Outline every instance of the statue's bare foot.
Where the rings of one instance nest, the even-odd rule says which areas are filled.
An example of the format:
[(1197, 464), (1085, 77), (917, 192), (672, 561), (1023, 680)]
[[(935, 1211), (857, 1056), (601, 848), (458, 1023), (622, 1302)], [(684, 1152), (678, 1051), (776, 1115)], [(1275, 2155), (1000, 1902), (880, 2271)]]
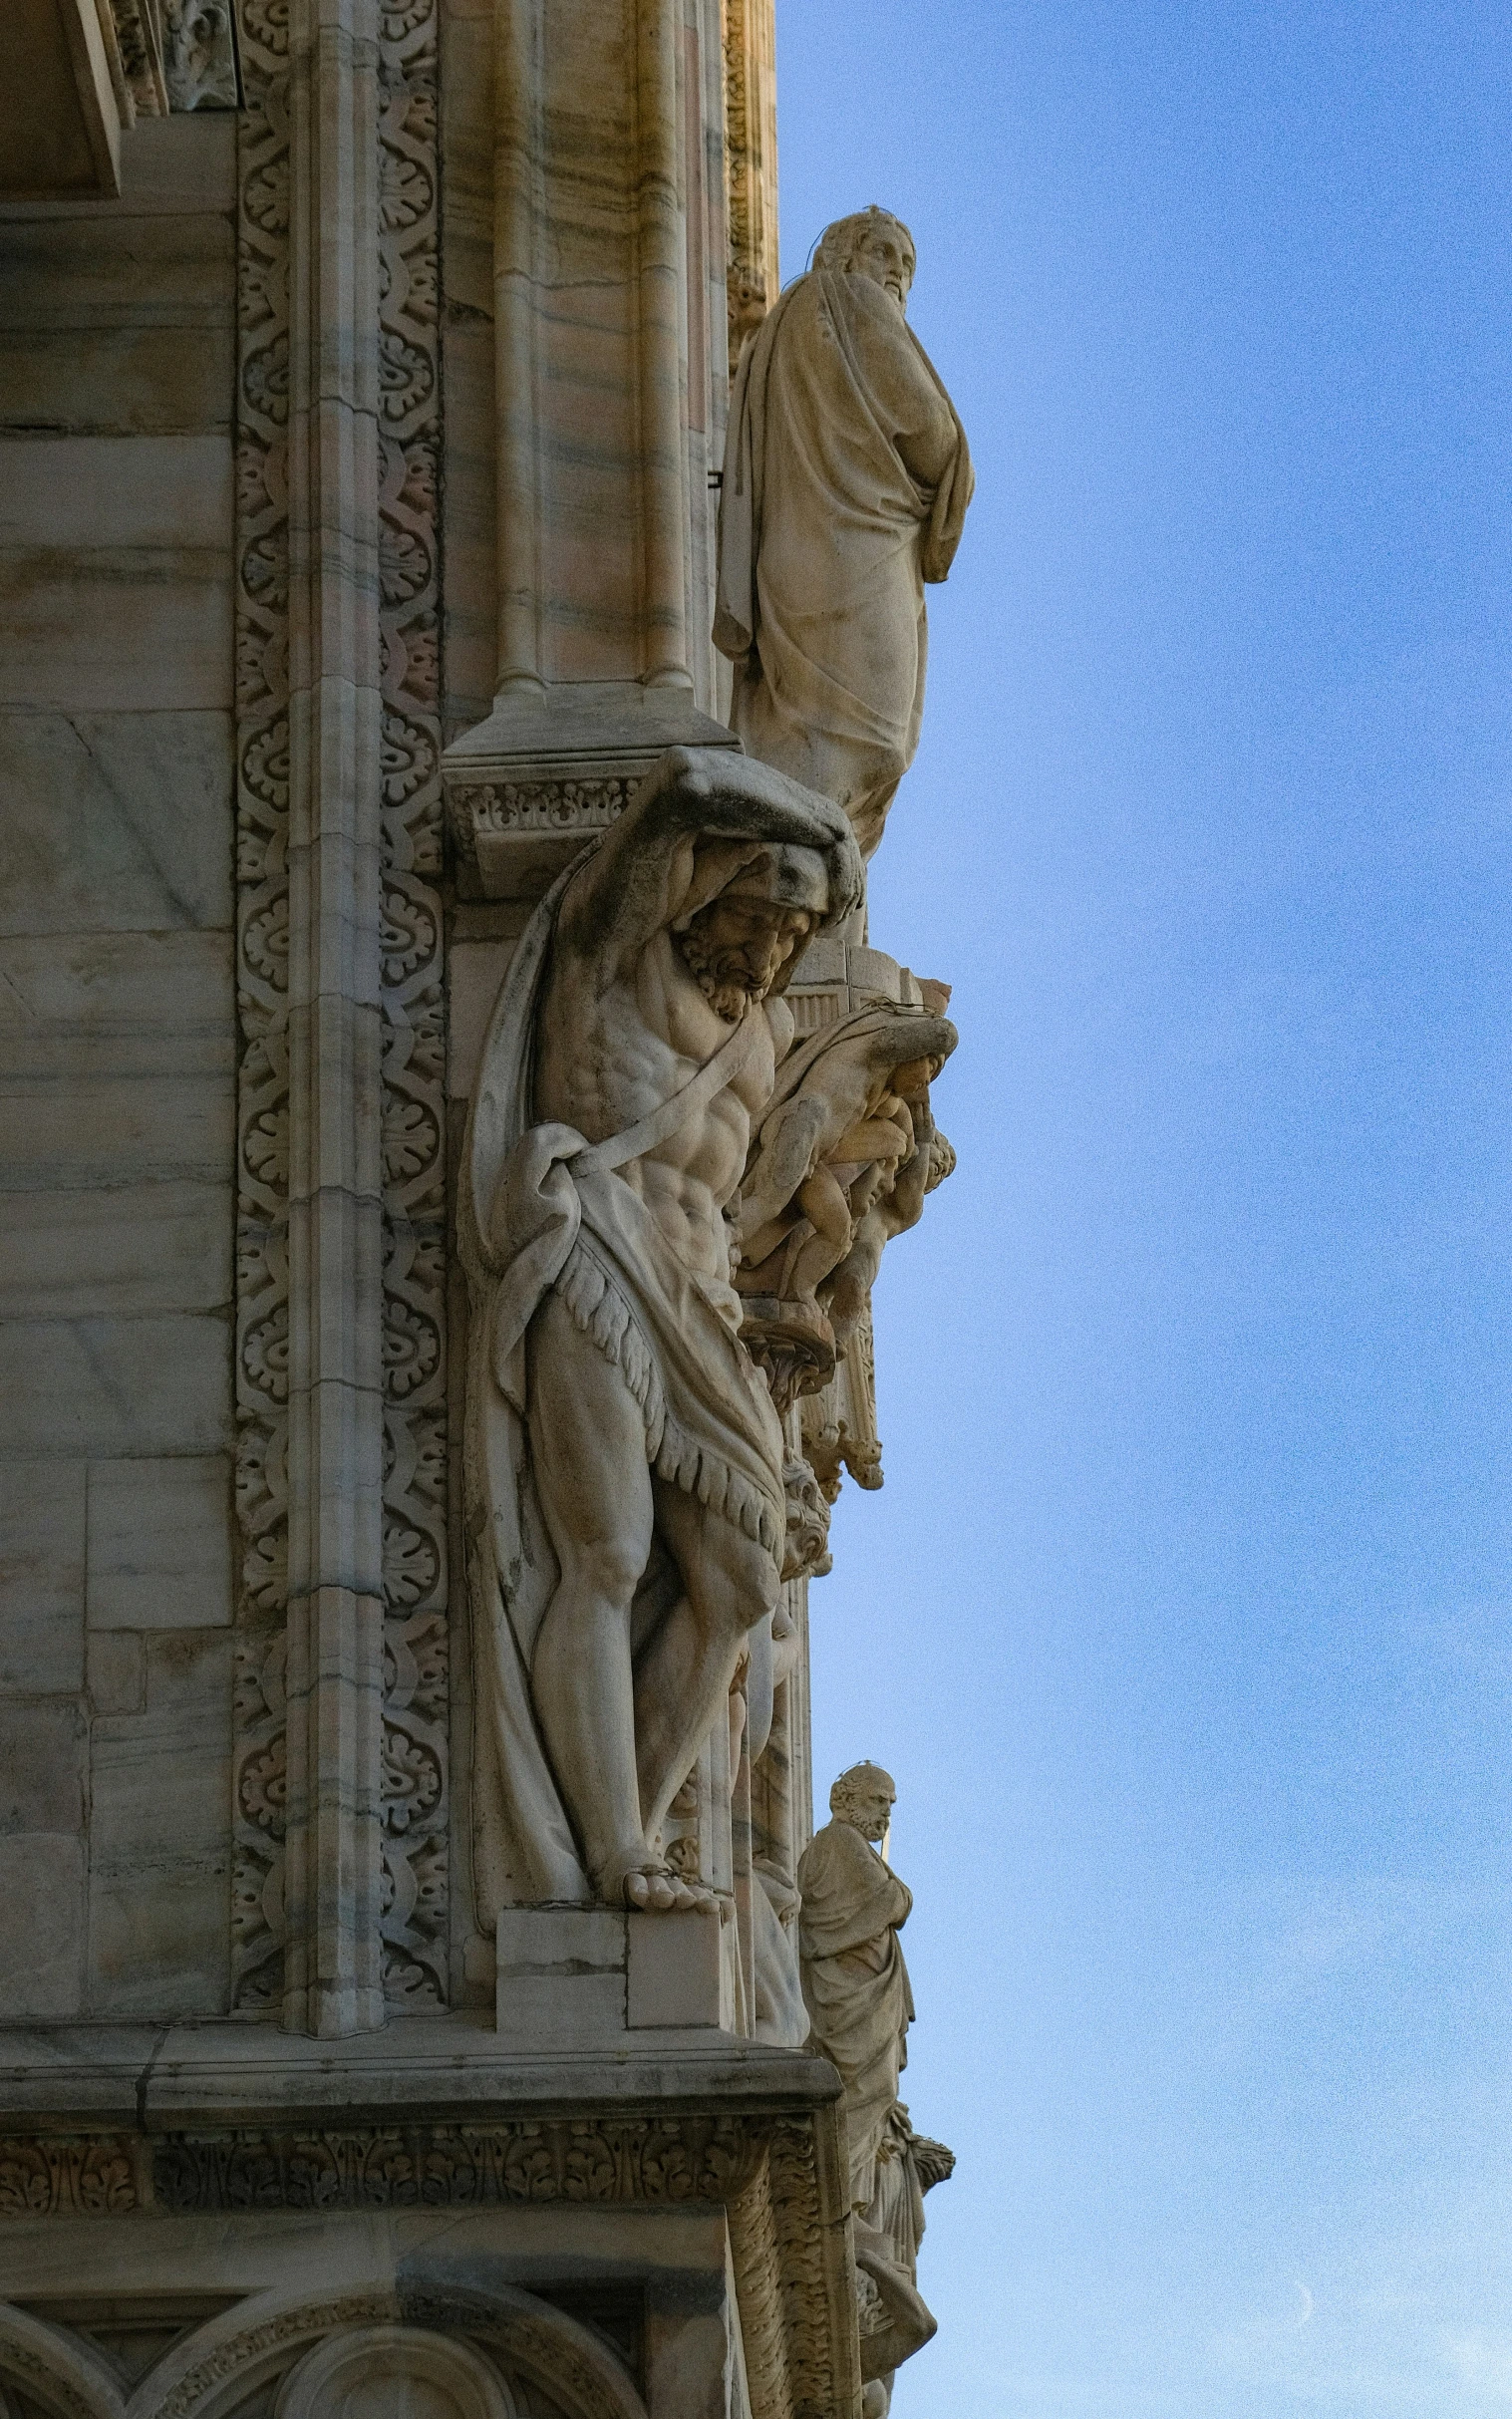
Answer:
[(621, 1900), (628, 1909), (635, 1912), (672, 1913), (715, 1907), (714, 1895), (700, 1885), (689, 1885), (661, 1858), (649, 1854), (622, 1868), (606, 1872), (601, 1878), (601, 1889), (605, 1902), (612, 1905)]

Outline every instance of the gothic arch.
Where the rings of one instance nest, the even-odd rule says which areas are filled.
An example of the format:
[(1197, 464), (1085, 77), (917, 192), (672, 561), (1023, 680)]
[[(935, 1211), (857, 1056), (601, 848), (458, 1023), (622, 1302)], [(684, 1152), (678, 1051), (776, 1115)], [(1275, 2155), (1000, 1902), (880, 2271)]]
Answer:
[(328, 2337), (304, 2355), (282, 2383), (273, 2419), (323, 2419), (336, 2410), (346, 2419), (378, 2419), (395, 2384), (403, 2380), (431, 2388), (454, 2419), (517, 2419), (513, 2397), (493, 2369), (467, 2342), (418, 2327), (384, 2324), (345, 2330)]
[[(463, 2370), (475, 2384), (483, 2365), (464, 2339), (496, 2351), (503, 2365), (539, 2383), (573, 2419), (647, 2419), (644, 2403), (618, 2362), (591, 2331), (531, 2293), (503, 2283), (480, 2284), (417, 2275), (398, 2281), (376, 2281), (325, 2294), (269, 2292), (243, 2300), (174, 2346), (142, 2381), (124, 2408), (118, 2391), (110, 2403), (58, 2403), (59, 2419), (227, 2419), (240, 2402), (282, 2369), (290, 2370), (279, 2404), (281, 2419), (303, 2419), (305, 2407), (294, 2382), (312, 2353), (323, 2363), (309, 2372), (317, 2382), (329, 2364), (372, 2356), (377, 2339), (417, 2347), (443, 2345), (456, 2356), (450, 2371), (462, 2391)], [(497, 2406), (459, 2403), (464, 2419), (513, 2419), (509, 2401), (501, 2389)]]
[(124, 2399), (114, 2373), (92, 2346), (13, 2305), (0, 2303), (0, 2390), (10, 2383), (59, 2419), (123, 2419)]

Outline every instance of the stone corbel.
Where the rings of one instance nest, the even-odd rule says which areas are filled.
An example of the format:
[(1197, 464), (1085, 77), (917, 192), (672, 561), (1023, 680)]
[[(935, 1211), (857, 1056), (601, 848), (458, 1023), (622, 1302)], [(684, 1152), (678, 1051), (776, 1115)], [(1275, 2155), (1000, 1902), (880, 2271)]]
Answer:
[(668, 749), (677, 746), (741, 748), (734, 734), (696, 710), (686, 692), (625, 682), (559, 684), (539, 694), (501, 698), (487, 721), (456, 741), (442, 759), (448, 821), (463, 893), (494, 899), (534, 900), (584, 844), (613, 825), (642, 778)]

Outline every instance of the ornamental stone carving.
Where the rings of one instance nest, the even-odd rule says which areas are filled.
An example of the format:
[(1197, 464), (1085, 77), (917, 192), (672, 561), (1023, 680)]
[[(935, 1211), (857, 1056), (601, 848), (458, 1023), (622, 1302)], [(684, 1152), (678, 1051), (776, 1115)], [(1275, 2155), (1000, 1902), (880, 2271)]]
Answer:
[(721, 496), (716, 644), (736, 665), (730, 721), (751, 753), (843, 805), (867, 858), (880, 842), (889, 804), (917, 749), (924, 699), (927, 641), (924, 585), (945, 580), (961, 536), (974, 481), (967, 442), (949, 396), (904, 318), (915, 265), (914, 241), (898, 219), (875, 207), (826, 228), (813, 268), (777, 298), (745, 350), (732, 397)]
[(807, 938), (851, 910), (862, 873), (847, 821), (831, 803), (725, 749), (669, 753), (611, 831), (554, 883), (516, 947), (487, 1032), (465, 1141), (459, 1237), (472, 1300), (465, 1456), (475, 1667), (474, 1858), (479, 1924), (490, 1932), (501, 1905), (594, 1899), (658, 1911), (689, 1906), (699, 1895), (658, 1846), (663, 1821), (726, 1704), (739, 1656), (777, 1602), (786, 1526), (783, 1434), (764, 1384), (741, 1343), (727, 1216), (792, 1024), (779, 994)]
[[(834, 1370), (836, 1356), (866, 1312), (885, 1241), (918, 1221), (926, 1192), (948, 1171), (930, 1113), (929, 1085), (958, 1042), (955, 1027), (942, 1015), (881, 1002), (823, 1027), (785, 1058), (756, 1134), (742, 1187), (739, 1220), (742, 1260), (737, 1282), (745, 1303), (745, 1340), (766, 1368), (779, 1408), (823, 1384)], [(930, 985), (935, 999), (949, 998), (945, 986)]]

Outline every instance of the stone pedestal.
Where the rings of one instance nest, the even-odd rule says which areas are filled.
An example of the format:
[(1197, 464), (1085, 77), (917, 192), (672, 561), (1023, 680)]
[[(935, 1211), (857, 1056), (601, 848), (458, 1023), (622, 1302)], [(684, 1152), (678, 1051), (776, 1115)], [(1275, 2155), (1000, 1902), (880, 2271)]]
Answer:
[(525, 2051), (555, 2048), (623, 2048), (648, 2031), (718, 2030), (733, 2036), (738, 1987), (736, 1935), (715, 1909), (666, 1915), (621, 1914), (609, 1909), (526, 1908), (502, 1911), (497, 1934), (497, 2027), (499, 2038)]

